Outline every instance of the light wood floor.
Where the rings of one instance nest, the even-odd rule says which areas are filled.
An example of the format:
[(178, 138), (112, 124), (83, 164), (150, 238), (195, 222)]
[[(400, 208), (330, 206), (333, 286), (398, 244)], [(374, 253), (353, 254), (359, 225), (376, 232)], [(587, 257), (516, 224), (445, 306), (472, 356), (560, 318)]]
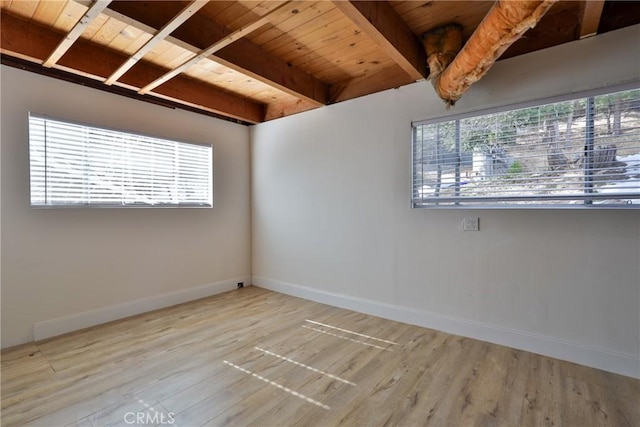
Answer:
[(221, 426), (474, 426), (640, 426), (640, 381), (533, 354), (327, 306), (252, 287), (246, 288), (2, 352), (2, 426), (77, 426), (130, 425)]

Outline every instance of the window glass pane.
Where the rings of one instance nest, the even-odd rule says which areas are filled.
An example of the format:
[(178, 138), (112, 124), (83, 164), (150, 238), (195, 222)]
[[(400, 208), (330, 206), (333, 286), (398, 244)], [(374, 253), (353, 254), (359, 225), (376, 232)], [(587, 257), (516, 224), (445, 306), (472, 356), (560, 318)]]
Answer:
[(640, 90), (634, 90), (594, 97), (595, 116), (594, 125), (594, 144), (591, 162), (593, 173), (592, 180), (594, 188), (597, 193), (611, 195), (610, 202), (621, 202), (614, 194), (618, 193), (635, 193), (636, 199), (632, 203), (640, 204), (640, 173)]
[(212, 207), (212, 147), (174, 141), (71, 123), (30, 115), (31, 206), (179, 206)]
[(415, 125), (413, 135), (413, 194), (414, 206), (499, 205), (525, 206), (530, 205), (624, 205), (640, 203), (640, 89), (589, 98), (585, 98), (431, 124)]

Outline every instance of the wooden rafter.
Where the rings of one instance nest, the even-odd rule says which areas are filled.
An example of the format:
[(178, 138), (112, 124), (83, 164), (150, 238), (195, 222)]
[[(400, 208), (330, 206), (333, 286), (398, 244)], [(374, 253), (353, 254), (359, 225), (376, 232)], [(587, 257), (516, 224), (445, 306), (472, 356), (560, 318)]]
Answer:
[(94, 19), (98, 17), (109, 4), (112, 0), (96, 0), (89, 8), (83, 16), (74, 26), (68, 34), (64, 37), (47, 58), (43, 61), (43, 66), (51, 68), (68, 50), (72, 46)]
[[(217, 89), (213, 86), (205, 85), (188, 78), (178, 76), (158, 89), (154, 94), (159, 97), (252, 123), (262, 122), (264, 118), (264, 106), (245, 98)], [(4, 53), (37, 61), (47, 56), (51, 49), (56, 46), (60, 39), (60, 33), (2, 12), (0, 16), (2, 27), (0, 44)], [(84, 76), (103, 81), (128, 58), (124, 55), (105, 48), (97, 49), (93, 43), (79, 39), (56, 64), (57, 68), (78, 73)], [(165, 69), (144, 61), (141, 61), (118, 81), (118, 85), (136, 91), (149, 81), (157, 78), (165, 73)]]
[(411, 78), (396, 64), (392, 64), (391, 66), (371, 75), (367, 75), (354, 78), (348, 81), (333, 86), (331, 92), (331, 103), (339, 102), (370, 94), (374, 92), (400, 87), (411, 83)]
[(292, 101), (290, 100), (279, 102), (271, 103), (266, 106), (265, 115), (265, 121), (272, 120), (283, 117), (318, 108), (318, 106), (302, 99), (296, 99)]
[(340, 10), (353, 22), (379, 45), (381, 49), (399, 65), (413, 80), (420, 80), (427, 77), (426, 56), (418, 38), (387, 1), (354, 1), (334, 0), (335, 6)]
[(603, 0), (584, 0), (583, 5), (582, 14), (580, 20), (580, 26), (579, 35), (580, 39), (596, 35), (602, 14), (605, 1)]
[(170, 21), (161, 29), (144, 45), (111, 75), (104, 83), (110, 85), (116, 81), (127, 71), (132, 67), (159, 43), (200, 9), (208, 3), (208, 0), (194, 0), (184, 8)]
[(176, 76), (182, 73), (202, 60), (208, 58), (214, 53), (219, 51), (240, 39), (255, 31), (269, 22), (272, 17), (284, 9), (288, 2), (285, 3), (273, 9), (249, 24), (227, 35), (223, 38), (215, 42), (200, 52), (194, 57), (186, 61), (161, 77), (148, 84), (139, 91), (140, 94), (145, 94)]
[[(83, 44), (96, 50), (79, 62), (84, 66), (74, 73), (105, 84), (104, 88), (155, 101), (171, 96), (165, 86), (174, 87), (174, 82), (186, 79), (222, 92), (239, 94), (262, 107), (263, 119), (279, 117), (410, 83), (423, 76), (418, 67), (423, 66), (439, 92), (450, 106), (500, 58), (511, 57), (633, 23), (639, 15), (626, 6), (613, 15), (612, 8), (620, 3), (601, 0), (559, 1), (545, 14), (544, 9), (555, 0), (500, 0), (462, 5), (458, 2), (412, 2), (340, 0), (321, 2), (302, 0), (284, 0), (217, 3), (210, 0), (150, 1), (112, 1), (91, 24), (87, 19), (95, 16), (96, 8), (107, 0), (67, 0), (58, 2), (2, 2), (3, 13), (29, 21), (58, 35), (58, 40), (45, 54), (29, 59), (43, 74), (54, 75), (70, 69), (69, 55), (74, 55), (76, 44)], [(458, 25), (460, 46), (453, 49), (438, 46), (417, 50), (428, 59), (415, 63), (411, 45), (417, 40), (426, 41), (434, 26), (448, 22)], [(101, 49), (119, 55), (123, 62), (102, 70), (112, 72), (105, 77), (86, 62), (100, 56)], [(280, 7), (283, 11), (276, 17), (268, 17), (269, 10)], [(525, 6), (535, 8), (530, 16), (520, 14)], [(50, 68), (40, 67), (53, 53), (57, 56), (48, 63)], [(494, 23), (488, 29), (485, 20), (491, 15)], [(428, 31), (419, 38), (412, 31)], [(272, 21), (245, 38), (266, 21)], [(7, 56), (27, 57), (7, 51)], [(187, 68), (204, 58), (198, 67)], [(196, 105), (191, 98), (182, 104)], [(467, 41), (467, 49), (461, 48), (463, 41)], [(492, 2), (494, 12), (488, 14)], [(30, 43), (40, 43), (35, 37)], [(139, 95), (139, 91), (153, 96)]]
[[(246, 39), (240, 39), (212, 55), (209, 59), (298, 98), (304, 99), (318, 106), (325, 105), (329, 98), (329, 85), (309, 74), (289, 64)], [(110, 7), (105, 10), (105, 14), (144, 31), (153, 33), (176, 14), (173, 2), (155, 2), (151, 5), (141, 2), (125, 2), (113, 2)], [(227, 36), (229, 32), (222, 26), (206, 17), (196, 14), (166, 38), (167, 41), (197, 54), (213, 43)], [(85, 5), (86, 0), (73, 0)], [(148, 13), (152, 7), (153, 13)]]

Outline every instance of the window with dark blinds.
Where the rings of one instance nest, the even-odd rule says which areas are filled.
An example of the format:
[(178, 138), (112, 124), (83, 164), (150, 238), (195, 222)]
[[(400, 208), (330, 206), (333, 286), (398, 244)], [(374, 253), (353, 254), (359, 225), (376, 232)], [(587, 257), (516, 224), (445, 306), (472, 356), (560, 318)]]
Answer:
[(625, 91), (514, 110), (444, 121), (417, 123), (413, 125), (413, 207), (494, 206), (537, 207), (570, 206), (618, 207), (640, 208), (640, 89)]
[(213, 188), (212, 147), (157, 138), (62, 121), (30, 114), (29, 119), (29, 138), (31, 207), (93, 206), (100, 207), (212, 207)]

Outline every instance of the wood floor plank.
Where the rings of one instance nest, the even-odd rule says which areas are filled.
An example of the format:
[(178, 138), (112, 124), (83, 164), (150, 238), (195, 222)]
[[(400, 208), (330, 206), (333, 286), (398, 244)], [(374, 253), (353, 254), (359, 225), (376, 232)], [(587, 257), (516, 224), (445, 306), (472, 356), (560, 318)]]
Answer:
[(147, 425), (160, 423), (160, 414), (174, 426), (261, 426), (415, 425), (514, 426), (562, 425), (571, 426), (640, 426), (640, 381), (542, 356), (320, 304), (249, 286), (238, 290), (144, 314), (2, 351), (2, 426), (77, 426), (130, 425), (133, 415), (145, 418)]

